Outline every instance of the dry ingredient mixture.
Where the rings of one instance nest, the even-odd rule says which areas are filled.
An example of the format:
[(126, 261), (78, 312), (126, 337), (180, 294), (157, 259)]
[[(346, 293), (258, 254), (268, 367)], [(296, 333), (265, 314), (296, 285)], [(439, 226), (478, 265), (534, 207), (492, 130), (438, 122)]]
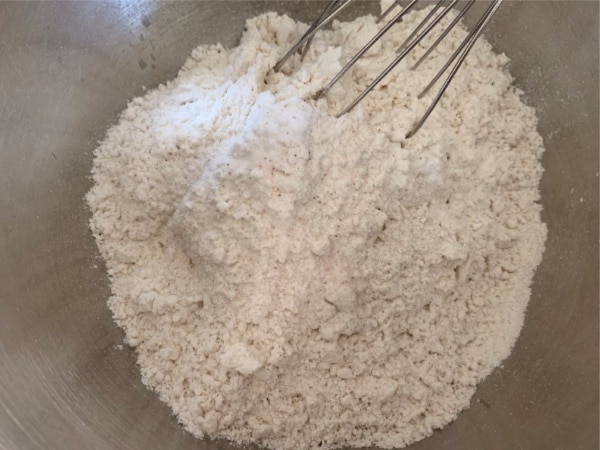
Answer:
[(174, 80), (132, 101), (95, 153), (94, 186), (87, 198), (94, 215), (91, 224), (112, 280), (111, 311), (137, 353), (144, 383), (159, 394), (193, 435), (257, 443), (275, 449), (325, 449), (343, 446), (404, 447), (452, 421), (468, 405), (478, 383), (508, 356), (522, 326), (534, 270), (541, 258), (545, 237), (538, 204), (542, 146), (533, 109), (523, 104), (508, 72), (506, 56), (494, 54), (488, 42), (479, 41), (433, 116), (416, 136), (406, 141), (404, 136), (429, 103), (415, 97), (466, 34), (463, 28), (452, 33), (417, 72), (408, 71), (433, 36), (352, 112), (338, 119), (333, 118), (395, 55), (395, 50), (426, 12), (413, 12), (358, 62), (350, 74), (320, 102), (309, 100), (378, 29), (373, 16), (363, 17), (318, 34), (304, 63), (295, 58), (279, 75), (270, 71), (276, 61), (297, 39), (307, 26), (272, 12), (250, 20), (239, 47), (228, 51), (219, 45), (198, 47)]

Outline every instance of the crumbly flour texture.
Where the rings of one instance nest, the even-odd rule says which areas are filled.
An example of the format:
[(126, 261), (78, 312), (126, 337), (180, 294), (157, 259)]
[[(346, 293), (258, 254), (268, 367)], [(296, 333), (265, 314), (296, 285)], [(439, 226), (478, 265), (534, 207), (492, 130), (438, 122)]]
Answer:
[(93, 214), (91, 225), (112, 280), (110, 307), (130, 346), (135, 346), (144, 383), (159, 394), (187, 430), (199, 437), (223, 438), (280, 450), (375, 446), (390, 448), (406, 446), (451, 422), (469, 403), (478, 383), (508, 356), (522, 328), (533, 273), (542, 256), (546, 231), (541, 221), (538, 188), (543, 147), (533, 110), (523, 103), (507, 69), (508, 58), (494, 53), (487, 41), (478, 42), (442, 101), (420, 132), (407, 141), (406, 133), (427, 107), (432, 95), (419, 101), (417, 96), (467, 32), (456, 29), (417, 71), (408, 70), (435, 36), (425, 42), (349, 114), (334, 118), (395, 56), (395, 50), (426, 12), (417, 10), (386, 35), (323, 100), (310, 99), (379, 28), (371, 15), (318, 33), (303, 63), (295, 56), (279, 74), (271, 70), (278, 58), (295, 42), (307, 26), (271, 12), (248, 21), (239, 47), (228, 51), (219, 45), (196, 48), (176, 79), (132, 101), (96, 151), (93, 173), (94, 185), (87, 198)]

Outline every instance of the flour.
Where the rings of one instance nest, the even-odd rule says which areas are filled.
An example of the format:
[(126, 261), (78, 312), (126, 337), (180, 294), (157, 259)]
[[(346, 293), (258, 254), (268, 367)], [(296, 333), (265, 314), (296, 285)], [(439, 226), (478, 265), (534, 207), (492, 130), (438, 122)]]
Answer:
[(522, 103), (507, 70), (508, 58), (493, 53), (489, 43), (479, 41), (447, 93), (422, 130), (408, 141), (404, 137), (428, 103), (415, 97), (466, 34), (462, 28), (451, 34), (417, 72), (409, 71), (422, 49), (391, 73), (354, 111), (338, 119), (333, 118), (394, 57), (396, 48), (426, 13), (412, 13), (359, 61), (352, 71), (321, 101), (309, 100), (378, 29), (373, 17), (363, 17), (318, 33), (304, 62), (292, 59), (278, 75), (269, 70), (307, 26), (271, 13), (249, 20), (239, 48), (227, 51), (218, 45), (196, 48), (176, 79), (132, 101), (96, 151), (93, 174), (95, 184), (87, 198), (93, 213), (91, 225), (112, 279), (111, 311), (137, 353), (144, 383), (170, 405), (180, 422), (194, 435), (251, 442), (277, 449), (324, 449), (345, 446), (404, 447), (454, 420), (468, 406), (477, 384), (508, 356), (522, 326), (532, 277), (543, 250), (546, 229), (540, 220), (538, 185), (542, 170), (539, 159), (543, 150), (533, 110)]

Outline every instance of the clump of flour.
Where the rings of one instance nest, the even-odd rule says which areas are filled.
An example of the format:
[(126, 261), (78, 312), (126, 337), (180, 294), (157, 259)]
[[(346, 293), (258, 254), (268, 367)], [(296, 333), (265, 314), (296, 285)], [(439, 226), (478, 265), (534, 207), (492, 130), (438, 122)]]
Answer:
[(466, 409), (478, 383), (508, 356), (522, 326), (532, 275), (542, 255), (545, 233), (537, 202), (542, 146), (533, 110), (522, 103), (506, 68), (508, 59), (480, 40), (426, 126), (410, 141), (403, 138), (428, 104), (415, 97), (466, 33), (462, 28), (452, 33), (418, 71), (408, 72), (420, 53), (412, 55), (349, 115), (333, 118), (395, 55), (395, 50), (426, 12), (411, 14), (381, 40), (328, 95), (317, 103), (309, 100), (378, 29), (373, 17), (364, 17), (319, 33), (303, 63), (293, 59), (279, 75), (269, 69), (307, 27), (272, 12), (250, 20), (239, 47), (228, 51), (218, 45), (196, 48), (176, 79), (132, 101), (95, 153), (94, 186), (87, 198), (94, 215), (91, 224), (112, 280), (111, 311), (137, 353), (144, 383), (156, 390), (192, 434), (261, 444), (275, 449), (325, 449), (344, 446), (402, 447), (431, 434)]

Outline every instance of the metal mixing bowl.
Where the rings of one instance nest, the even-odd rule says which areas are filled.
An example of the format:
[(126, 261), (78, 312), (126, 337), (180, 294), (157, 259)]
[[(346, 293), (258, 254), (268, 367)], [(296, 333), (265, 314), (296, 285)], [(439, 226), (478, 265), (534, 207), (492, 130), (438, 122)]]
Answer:
[[(87, 225), (90, 214), (82, 199), (89, 187), (93, 148), (131, 98), (171, 78), (195, 46), (220, 41), (231, 47), (239, 38), (245, 18), (271, 8), (308, 20), (319, 6), (311, 2), (178, 2), (150, 3), (124, 0), (116, 2), (0, 2), (0, 449), (230, 449), (226, 442), (198, 441), (180, 429), (166, 406), (141, 385), (133, 351), (121, 347), (123, 335), (113, 322), (105, 304), (110, 291), (106, 272)], [(529, 103), (537, 107), (546, 147), (542, 188), (545, 222), (550, 226), (546, 254), (536, 276), (526, 324), (512, 356), (480, 386), (469, 409), (452, 424), (411, 448), (421, 449), (598, 449), (598, 5), (597, 1), (506, 2), (486, 34), (496, 48), (512, 57), (512, 70)], [(376, 6), (371, 2), (356, 7), (359, 12)]]

